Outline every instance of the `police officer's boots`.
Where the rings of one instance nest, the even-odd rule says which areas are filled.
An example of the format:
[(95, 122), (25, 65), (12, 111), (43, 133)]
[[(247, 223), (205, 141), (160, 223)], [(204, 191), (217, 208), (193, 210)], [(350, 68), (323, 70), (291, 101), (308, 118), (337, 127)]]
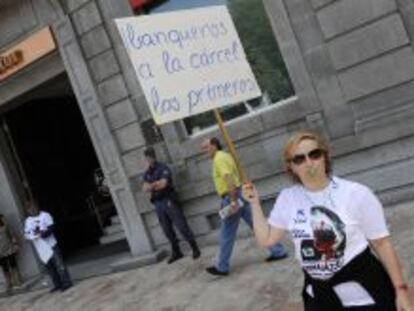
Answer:
[(196, 241), (197, 240), (190, 240), (188, 241), (192, 249), (193, 254), (192, 257), (194, 259), (196, 259), (200, 257), (201, 253), (201, 252)]
[(183, 255), (180, 249), (178, 242), (172, 244), (172, 253), (170, 257), (167, 262), (169, 264), (170, 264), (182, 258), (183, 256)]

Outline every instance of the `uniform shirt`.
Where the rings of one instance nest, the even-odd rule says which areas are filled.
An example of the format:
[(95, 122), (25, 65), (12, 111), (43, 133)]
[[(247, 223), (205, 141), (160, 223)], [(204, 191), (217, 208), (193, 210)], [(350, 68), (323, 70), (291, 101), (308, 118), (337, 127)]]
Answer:
[(39, 231), (44, 231), (51, 226), (55, 224), (52, 217), (48, 212), (42, 211), (36, 216), (29, 216), (25, 221), (25, 225), (24, 229), (25, 233), (25, 238), (32, 241), (37, 252), (42, 262), (47, 263), (53, 254), (53, 248), (57, 243), (55, 236), (52, 234), (45, 238), (41, 238)]
[(219, 150), (215, 154), (213, 160), (213, 170), (212, 174), (216, 190), (219, 196), (222, 196), (228, 193), (229, 191), (227, 184), (224, 178), (224, 176), (228, 174), (232, 179), (236, 187), (238, 187), (241, 185), (239, 173), (235, 162), (231, 155), (223, 151)]
[[(284, 229), (289, 231), (294, 241), (296, 257), (305, 271), (312, 277), (318, 279), (327, 279), (331, 277), (354, 258), (368, 247), (368, 241), (390, 236), (386, 224), (382, 206), (371, 190), (361, 184), (334, 177), (330, 183), (324, 190), (317, 192), (306, 191), (302, 185), (296, 185), (282, 191), (278, 197), (268, 220), (269, 224), (274, 227)], [(334, 288), (337, 294), (346, 306), (369, 304), (372, 300), (362, 287), (355, 283), (351, 284), (343, 283)]]
[(151, 202), (162, 199), (166, 197), (170, 197), (173, 198), (175, 191), (173, 187), (172, 180), (172, 175), (171, 171), (168, 166), (160, 162), (155, 162), (153, 166), (152, 166), (145, 172), (144, 177), (144, 181), (148, 183), (152, 183), (159, 180), (163, 179), (167, 179), (167, 185), (164, 189), (157, 191), (151, 191)]

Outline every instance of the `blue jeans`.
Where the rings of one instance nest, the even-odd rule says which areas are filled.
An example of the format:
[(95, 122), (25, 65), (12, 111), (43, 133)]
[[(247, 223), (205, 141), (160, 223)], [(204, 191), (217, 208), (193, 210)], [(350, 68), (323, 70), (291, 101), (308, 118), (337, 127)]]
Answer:
[(53, 255), (49, 261), (45, 265), (54, 285), (55, 288), (63, 289), (72, 285), (72, 281), (66, 266), (63, 260), (59, 249), (56, 244), (53, 248)]
[[(223, 219), (221, 223), (219, 247), (220, 247), (218, 258), (216, 264), (217, 269), (222, 272), (228, 272), (230, 269), (230, 260), (234, 245), (237, 231), (240, 220), (241, 217), (252, 230), (253, 227), (251, 205), (242, 198), (241, 191), (238, 194), (238, 200), (243, 201), (243, 206), (234, 214)], [(270, 256), (279, 257), (285, 255), (287, 253), (283, 245), (278, 243), (269, 248)], [(221, 202), (221, 208), (230, 204), (231, 200), (230, 196), (226, 195)]]

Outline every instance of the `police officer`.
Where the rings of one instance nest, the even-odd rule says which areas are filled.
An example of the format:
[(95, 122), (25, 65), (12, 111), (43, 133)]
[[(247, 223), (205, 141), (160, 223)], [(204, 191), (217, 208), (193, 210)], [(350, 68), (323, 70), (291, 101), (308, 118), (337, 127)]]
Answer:
[(188, 225), (184, 215), (182, 211), (177, 204), (177, 195), (172, 182), (171, 171), (167, 165), (157, 161), (155, 151), (152, 147), (145, 148), (144, 155), (147, 162), (148, 168), (144, 175), (143, 191), (150, 193), (150, 199), (155, 208), (160, 224), (165, 235), (171, 244), (172, 252), (168, 262), (170, 264), (184, 257), (179, 246), (179, 242), (173, 227), (173, 225), (178, 229), (183, 237), (190, 245), (193, 253), (192, 258), (196, 259), (200, 257), (201, 253), (194, 237), (193, 233)]

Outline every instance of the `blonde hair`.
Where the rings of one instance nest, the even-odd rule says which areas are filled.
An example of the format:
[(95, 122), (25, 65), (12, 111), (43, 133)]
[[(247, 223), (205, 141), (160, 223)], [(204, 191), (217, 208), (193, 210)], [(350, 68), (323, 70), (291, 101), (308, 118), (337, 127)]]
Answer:
[(286, 173), (291, 177), (293, 181), (297, 183), (301, 183), (301, 181), (297, 175), (292, 171), (290, 167), (291, 159), (291, 153), (292, 149), (299, 145), (300, 142), (306, 139), (316, 141), (317, 145), (323, 152), (325, 163), (325, 172), (327, 176), (331, 176), (332, 167), (329, 147), (325, 139), (320, 135), (314, 132), (310, 131), (299, 131), (290, 137), (285, 144), (283, 151), (283, 160)]

